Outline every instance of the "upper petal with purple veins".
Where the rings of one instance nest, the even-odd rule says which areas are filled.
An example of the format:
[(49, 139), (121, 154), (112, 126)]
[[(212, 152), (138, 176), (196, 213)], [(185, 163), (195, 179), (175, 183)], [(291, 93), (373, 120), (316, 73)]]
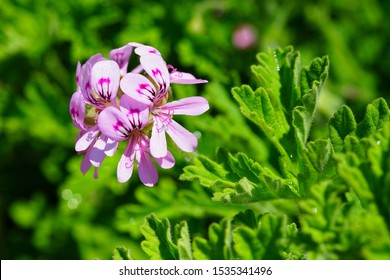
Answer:
[(121, 79), (120, 84), (121, 90), (132, 98), (148, 105), (152, 105), (155, 99), (156, 94), (156, 90), (153, 84), (145, 77), (139, 74), (128, 73)]
[(132, 51), (133, 47), (130, 45), (128, 44), (120, 48), (111, 50), (110, 53), (110, 58), (118, 63), (118, 64), (120, 68), (120, 72), (121, 76), (123, 76), (127, 73), (127, 69), (129, 61)]
[(69, 111), (72, 118), (73, 124), (78, 128), (82, 130), (86, 129), (84, 124), (85, 104), (84, 98), (82, 94), (78, 89), (71, 97)]
[(114, 104), (116, 104), (116, 96), (119, 86), (120, 74), (120, 70), (118, 65), (115, 61), (111, 60), (107, 60), (103, 61), (100, 61), (95, 64), (92, 69), (91, 74), (91, 78), (92, 88), (96, 95), (98, 99), (102, 99), (107, 102)]
[(139, 46), (135, 49), (135, 53), (140, 56), (151, 54), (153, 54), (161, 56), (161, 53), (156, 49), (150, 46), (142, 45), (140, 46)]
[(169, 74), (167, 66), (165, 62), (160, 55), (151, 54), (147, 54), (140, 57), (140, 62), (144, 69), (157, 85), (157, 93), (154, 100), (154, 104), (158, 104), (164, 97), (168, 90), (170, 85), (170, 81)]
[(127, 139), (132, 131), (132, 127), (125, 113), (121, 112), (120, 110), (116, 108), (111, 106), (106, 108), (100, 113), (98, 121), (98, 125), (101, 132), (105, 135), (117, 141), (123, 141)]

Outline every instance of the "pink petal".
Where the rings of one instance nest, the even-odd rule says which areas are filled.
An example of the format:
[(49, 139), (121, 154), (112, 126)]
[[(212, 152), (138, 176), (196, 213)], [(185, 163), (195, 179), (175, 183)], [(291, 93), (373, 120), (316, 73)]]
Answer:
[(122, 112), (125, 112), (130, 124), (131, 124), (131, 129), (137, 129), (141, 130), (142, 129), (148, 124), (149, 120), (149, 107), (145, 104), (133, 99), (126, 94), (124, 94), (121, 98), (120, 103), (120, 107)]
[(82, 162), (80, 168), (81, 171), (84, 175), (89, 170), (92, 165), (89, 159), (89, 151), (87, 151), (87, 152), (84, 156), (82, 160)]
[(75, 146), (75, 150), (78, 152), (82, 152), (86, 150), (96, 139), (97, 136), (99, 132), (96, 125), (83, 134), (77, 141)]
[(80, 129), (85, 130), (84, 119), (85, 109), (85, 105), (84, 98), (81, 92), (78, 90), (73, 94), (71, 98), (70, 103), (69, 111), (72, 118), (73, 123), (76, 127)]
[(120, 183), (122, 183), (126, 182), (131, 178), (133, 170), (134, 163), (134, 159), (136, 147), (136, 141), (132, 138), (131, 138), (121, 158), (117, 167), (117, 178)]
[(141, 150), (137, 155), (138, 172), (141, 182), (146, 186), (150, 187), (156, 184), (158, 180), (158, 174), (156, 168), (153, 163), (148, 153), (141, 149)]
[(159, 116), (154, 116), (154, 123), (152, 128), (152, 132), (150, 142), (150, 149), (151, 153), (154, 158), (161, 158), (167, 155), (167, 145), (165, 133), (165, 128), (163, 122), (161, 121)]
[(121, 76), (123, 76), (127, 73), (127, 69), (129, 61), (132, 51), (133, 47), (132, 46), (127, 44), (127, 45), (124, 46), (120, 48), (111, 50), (110, 53), (110, 58), (118, 63), (118, 64), (120, 68), (120, 72)]
[[(106, 142), (107, 143), (105, 149), (105, 154), (108, 156), (112, 156), (114, 155), (116, 151), (118, 146), (118, 142), (117, 141), (107, 137), (108, 138)], [(101, 137), (105, 137), (105, 135), (101, 135)]]
[(91, 148), (89, 154), (89, 159), (93, 166), (98, 167), (100, 166), (104, 159), (106, 155), (105, 152), (106, 146), (107, 144), (104, 138), (102, 140), (102, 137), (98, 137), (98, 138), (94, 144)]
[(166, 130), (166, 131), (172, 139), (177, 145), (180, 149), (186, 152), (191, 152), (195, 151), (198, 142), (196, 137), (191, 133), (179, 124), (173, 120), (172, 119)]
[(187, 115), (194, 116), (199, 115), (205, 112), (209, 109), (209, 105), (207, 99), (197, 96), (193, 96), (195, 97), (190, 97), (181, 99), (176, 101), (170, 102), (166, 104), (161, 107), (161, 110), (165, 111), (169, 111), (167, 113), (173, 115), (171, 114), (182, 115)]
[(172, 168), (175, 164), (175, 160), (172, 154), (168, 151), (165, 157), (157, 158), (155, 158), (156, 161), (162, 168), (167, 169)]
[(165, 62), (160, 55), (152, 54), (148, 54), (140, 57), (140, 62), (144, 69), (148, 74), (155, 82), (158, 86), (158, 92), (155, 98), (154, 102), (157, 104), (164, 97), (168, 90), (170, 85), (170, 81), (169, 74), (167, 66)]
[(112, 107), (108, 107), (101, 112), (98, 119), (98, 126), (101, 132), (105, 135), (117, 141), (123, 141), (127, 139), (131, 133), (132, 127), (125, 113), (121, 112), (118, 108)]
[(115, 61), (111, 60), (103, 60), (105, 61), (100, 61), (96, 63), (93, 67), (91, 71), (91, 81), (92, 87), (95, 93), (102, 99), (113, 104), (116, 104), (116, 96), (119, 86), (120, 74), (120, 70), (118, 65)]
[(130, 45), (130, 46), (138, 48), (139, 47), (146, 46), (140, 43), (134, 42), (129, 42), (128, 45)]
[(156, 49), (150, 46), (143, 45), (139, 45), (135, 50), (135, 53), (140, 56), (151, 54), (155, 54), (161, 56), (160, 52)]
[(203, 79), (199, 79), (195, 78), (192, 74), (178, 71), (173, 71), (175, 72), (170, 73), (170, 81), (171, 83), (182, 84), (192, 84), (207, 83), (208, 81)]
[(128, 95), (132, 98), (136, 100), (145, 104), (149, 105), (153, 104), (156, 94), (156, 90), (153, 84), (145, 77), (139, 74), (132, 73), (128, 73), (120, 80), (120, 86), (123, 92)]
[(81, 70), (81, 65), (80, 61), (78, 61), (76, 71), (76, 83), (79, 88), (81, 84), (80, 81), (81, 76), (80, 78)]

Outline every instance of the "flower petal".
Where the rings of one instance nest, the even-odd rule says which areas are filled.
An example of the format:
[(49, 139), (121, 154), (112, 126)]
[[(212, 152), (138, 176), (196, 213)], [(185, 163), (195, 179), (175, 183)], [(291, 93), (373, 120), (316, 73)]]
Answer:
[(167, 145), (165, 132), (165, 128), (162, 121), (161, 121), (159, 116), (155, 114), (154, 119), (154, 123), (152, 128), (152, 132), (150, 142), (150, 149), (151, 153), (154, 158), (161, 158), (167, 155)]
[(117, 178), (120, 183), (126, 182), (131, 178), (133, 170), (134, 161), (136, 146), (136, 142), (134, 138), (132, 137), (129, 142), (125, 150), (123, 155), (122, 155), (117, 167)]
[(93, 67), (91, 71), (91, 79), (92, 87), (95, 93), (102, 99), (113, 104), (116, 104), (116, 96), (119, 86), (120, 74), (120, 70), (118, 65), (115, 61), (111, 60), (103, 60), (105, 61), (100, 61), (96, 63)]
[(106, 144), (105, 150), (104, 151), (107, 156), (112, 156), (114, 155), (116, 151), (118, 146), (118, 142), (117, 141), (110, 138), (102, 134), (100, 137), (102, 138), (107, 137)]
[(95, 141), (99, 131), (96, 125), (84, 133), (77, 141), (75, 146), (75, 150), (78, 152), (82, 152), (88, 149), (89, 146)]
[(177, 145), (180, 149), (186, 152), (191, 152), (195, 151), (196, 148), (198, 143), (197, 138), (191, 133), (179, 124), (173, 120), (171, 120), (166, 129), (166, 131), (172, 139)]
[(170, 81), (171, 83), (182, 84), (192, 84), (207, 83), (208, 81), (203, 79), (199, 79), (195, 78), (192, 74), (178, 71), (175, 71), (170, 73)]
[(172, 168), (175, 164), (175, 160), (172, 154), (168, 151), (165, 157), (157, 158), (155, 158), (156, 162), (160, 165), (159, 166), (165, 169), (167, 169)]
[(82, 162), (80, 168), (81, 171), (84, 175), (89, 170), (92, 165), (89, 159), (89, 151), (87, 151), (87, 152), (84, 156), (82, 160)]
[(130, 45), (128, 44), (120, 48), (114, 49), (110, 51), (110, 58), (118, 63), (120, 70), (120, 75), (123, 76), (127, 73), (127, 69), (129, 61), (132, 51), (133, 47)]
[(157, 170), (152, 161), (148, 153), (141, 148), (140, 152), (137, 155), (138, 172), (141, 182), (146, 186), (150, 187), (156, 184), (158, 180), (158, 175)]
[(135, 53), (140, 56), (151, 54), (152, 54), (161, 55), (159, 51), (156, 49), (150, 46), (144, 45), (140, 45), (135, 49)]
[(120, 84), (121, 90), (135, 100), (143, 103), (149, 105), (153, 104), (156, 94), (156, 90), (153, 84), (145, 77), (139, 74), (132, 73), (128, 73), (121, 79)]
[(84, 98), (82, 94), (78, 89), (72, 96), (70, 102), (69, 111), (72, 118), (73, 124), (78, 128), (84, 130), (86, 130), (84, 123), (85, 105)]
[(107, 142), (105, 141), (107, 137), (106, 136), (102, 138), (102, 134), (101, 136), (97, 138), (96, 142), (94, 144), (90, 149), (89, 156), (89, 158), (93, 166), (98, 167), (99, 167), (105, 158), (106, 154), (105, 155), (105, 151), (107, 144)]
[(81, 65), (80, 61), (78, 61), (76, 69), (76, 83), (79, 88), (81, 85), (80, 81), (81, 77), (80, 78), (81, 70)]
[(165, 112), (171, 115), (173, 114), (178, 115), (187, 115), (194, 116), (199, 115), (205, 112), (209, 109), (209, 105), (208, 100), (204, 98), (199, 96), (193, 96), (195, 97), (191, 97), (185, 98), (171, 102), (170, 102), (166, 104), (161, 107), (161, 110), (166, 110), (169, 112)]
[(105, 135), (117, 141), (123, 141), (127, 139), (132, 131), (132, 127), (125, 113), (122, 112), (118, 109), (114, 107), (110, 106), (103, 110), (100, 114), (98, 120), (98, 126), (101, 132)]
[(160, 55), (154, 54), (148, 54), (140, 57), (140, 62), (144, 69), (148, 74), (155, 82), (158, 86), (158, 90), (153, 103), (157, 104), (161, 101), (167, 92), (169, 88), (170, 84), (170, 80), (167, 65)]

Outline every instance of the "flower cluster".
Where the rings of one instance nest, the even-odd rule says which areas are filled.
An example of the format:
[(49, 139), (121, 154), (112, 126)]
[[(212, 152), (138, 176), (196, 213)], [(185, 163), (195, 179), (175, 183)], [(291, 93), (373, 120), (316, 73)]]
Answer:
[[(76, 78), (77, 89), (70, 101), (70, 114), (74, 124), (80, 131), (76, 139), (75, 149), (79, 153), (84, 155), (81, 166), (81, 170), (84, 174), (93, 166), (95, 170), (94, 177), (98, 178), (98, 169), (106, 156), (112, 156), (116, 152), (119, 142), (126, 142), (127, 145), (117, 167), (117, 177), (119, 182), (127, 182), (132, 175), (133, 167), (136, 161), (140, 181), (147, 186), (154, 186), (158, 180), (158, 174), (151, 157), (163, 168), (172, 168), (176, 161), (167, 148), (166, 133), (170, 136), (180, 149), (186, 152), (193, 152), (197, 146), (197, 138), (173, 119), (173, 115), (200, 115), (209, 109), (209, 104), (205, 98), (196, 96), (168, 102), (171, 84), (194, 84), (207, 82), (206, 80), (198, 79), (191, 74), (177, 71), (174, 67), (166, 63), (157, 49), (137, 43), (129, 43), (123, 47), (110, 51), (110, 59), (105, 58), (100, 54), (94, 55), (83, 64), (77, 63)], [(127, 70), (130, 58), (133, 53), (138, 56), (140, 64), (131, 71)]]

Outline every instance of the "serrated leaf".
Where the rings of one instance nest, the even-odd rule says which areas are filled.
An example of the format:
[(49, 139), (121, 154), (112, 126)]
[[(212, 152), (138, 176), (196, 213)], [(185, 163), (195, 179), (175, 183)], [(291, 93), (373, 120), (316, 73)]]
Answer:
[(300, 171), (299, 180), (305, 188), (305, 193), (313, 185), (318, 182), (332, 177), (336, 175), (335, 163), (333, 159), (333, 153), (331, 148), (331, 144), (329, 139), (320, 139), (308, 143), (307, 148), (304, 148), (302, 152), (302, 170)]
[(299, 197), (299, 192), (297, 184), (293, 179), (285, 179), (273, 173), (270, 169), (262, 167), (260, 164), (252, 160), (244, 154), (240, 153), (234, 156), (221, 149), (218, 152), (218, 157), (221, 163), (217, 163), (210, 160), (205, 157), (200, 157), (200, 160), (196, 161), (194, 166), (189, 166), (184, 168), (184, 174), (179, 178), (185, 180), (198, 180), (203, 186), (211, 188), (214, 193), (214, 200), (235, 203), (245, 203), (268, 200), (279, 198), (295, 198)]
[(232, 231), (235, 252), (240, 259), (281, 259), (281, 244), (285, 235), (285, 220), (281, 217), (270, 215), (263, 215), (259, 221), (258, 226), (251, 228), (244, 226), (239, 226)]
[(253, 229), (246, 227), (241, 226), (235, 229), (232, 234), (233, 235), (234, 247), (235, 252), (239, 259), (246, 260), (253, 260), (262, 259), (264, 251), (263, 247), (260, 242), (257, 236), (257, 231)]
[(322, 87), (328, 75), (329, 69), (329, 58), (325, 56), (326, 57), (314, 59), (309, 67), (304, 67), (301, 72), (300, 86), (300, 90), (302, 97), (301, 101), (302, 105), (298, 106), (293, 109), (292, 120), (298, 151), (298, 155), (305, 146), (308, 139), (318, 101), (319, 95)]
[(274, 51), (274, 55), (276, 60), (278, 64), (281, 87), (280, 91), (281, 93), (280, 98), (284, 108), (286, 112), (292, 111), (293, 108), (300, 104), (301, 94), (299, 86), (300, 70), (300, 53), (293, 50), (293, 47), (289, 46), (284, 49), (279, 48)]
[(242, 114), (254, 123), (259, 126), (262, 131), (271, 139), (279, 139), (288, 131), (289, 127), (281, 108), (280, 104), (276, 105), (272, 103), (268, 92), (263, 88), (259, 88), (254, 91), (248, 86), (244, 85), (243, 87), (232, 89), (233, 96), (238, 103), (239, 103)]
[(180, 176), (179, 180), (188, 180), (186, 181), (198, 180), (203, 186), (207, 187), (211, 187), (217, 181), (224, 181), (224, 183), (229, 184), (229, 180), (226, 180), (229, 173), (222, 165), (215, 162), (211, 160), (206, 156), (200, 155), (194, 159), (194, 165), (185, 167), (184, 169), (184, 173)]
[[(269, 139), (280, 139), (290, 128), (285, 116), (280, 98), (281, 92), (281, 86), (279, 72), (280, 68), (277, 55), (271, 51), (267, 53), (261, 53), (257, 55), (258, 65), (253, 65), (251, 68), (253, 75), (256, 77), (257, 89), (253, 90), (249, 86), (245, 85), (239, 88), (234, 88), (232, 91), (233, 96), (240, 106), (241, 111), (243, 115), (260, 127)], [(290, 49), (286, 49), (286, 53), (290, 51)]]
[(383, 98), (378, 98), (368, 105), (366, 111), (365, 115), (362, 121), (358, 124), (357, 129), (357, 135), (362, 138), (362, 137), (366, 137), (372, 134), (378, 129), (382, 128), (385, 121), (390, 121), (390, 110), (386, 102)]
[(132, 256), (131, 258), (130, 250), (122, 246), (118, 246), (120, 247), (116, 247), (113, 252), (112, 257), (113, 260), (133, 260)]
[(169, 220), (167, 218), (160, 220), (153, 214), (146, 217), (145, 224), (141, 226), (141, 231), (146, 240), (142, 241), (141, 246), (145, 253), (153, 260), (167, 260), (190, 259), (192, 258), (188, 227), (185, 221), (181, 222), (174, 230), (174, 236), (172, 237), (172, 232)]
[(343, 104), (340, 108), (329, 121), (329, 133), (333, 148), (335, 152), (340, 152), (344, 150), (344, 141), (347, 135), (354, 135), (357, 125), (353, 113), (349, 107)]
[(191, 242), (189, 230), (187, 223), (183, 221), (181, 222), (175, 226), (175, 236), (178, 237), (177, 242), (178, 251), (180, 260), (191, 260), (193, 259), (192, 252)]
[(219, 224), (215, 223), (211, 224), (208, 231), (208, 240), (200, 237), (195, 237), (193, 244), (193, 254), (195, 259), (200, 260), (220, 260), (224, 259), (227, 260), (232, 259), (231, 226), (231, 221), (228, 219), (223, 219)]

